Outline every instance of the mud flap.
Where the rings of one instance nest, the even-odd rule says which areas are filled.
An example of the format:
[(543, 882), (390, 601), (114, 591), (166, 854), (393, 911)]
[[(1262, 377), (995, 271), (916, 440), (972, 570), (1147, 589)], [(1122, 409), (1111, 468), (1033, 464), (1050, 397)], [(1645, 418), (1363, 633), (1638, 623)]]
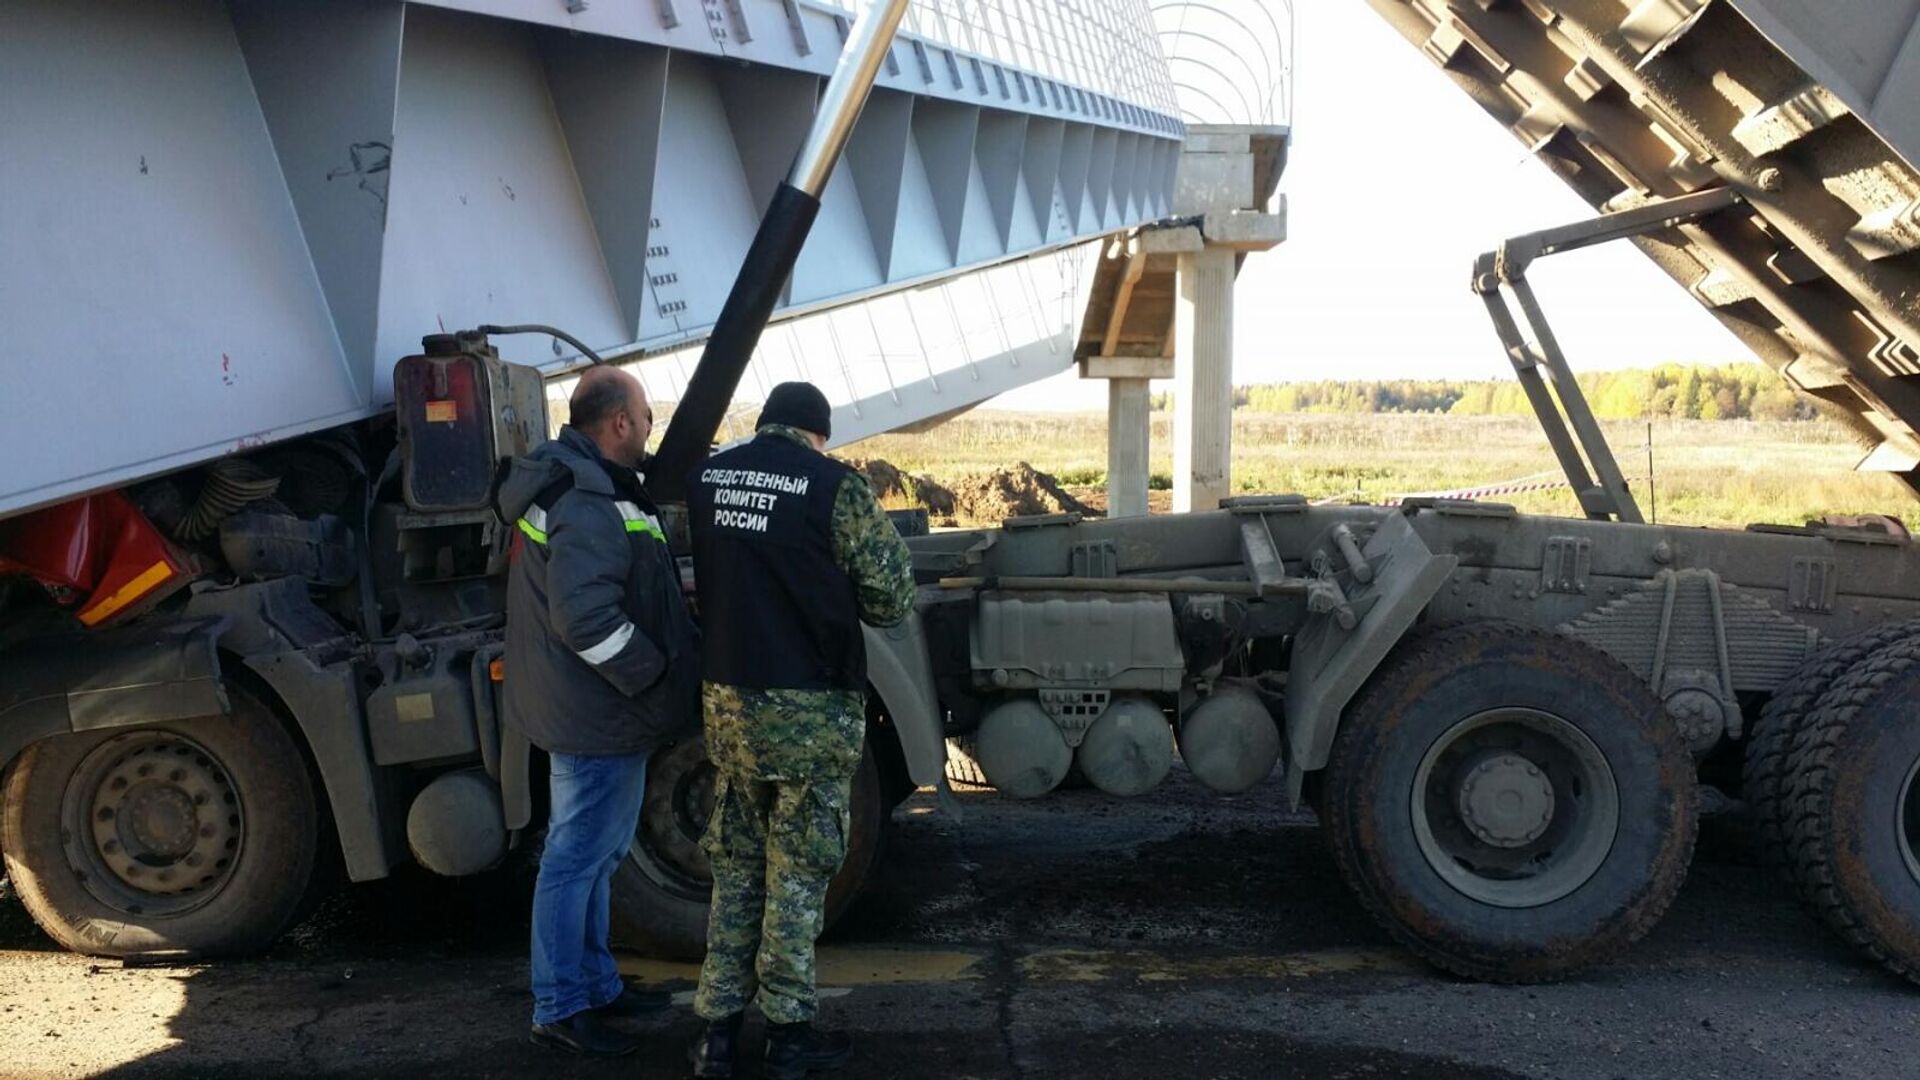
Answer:
[(1286, 751), (1288, 787), (1291, 798), (1298, 804), (1306, 773), (1325, 767), (1345, 707), (1393, 647), (1400, 641), (1458, 564), (1456, 555), (1434, 555), (1403, 514), (1384, 518), (1361, 552), (1373, 570), (1372, 582), (1348, 584), (1347, 598), (1352, 611), (1360, 616), (1350, 630), (1342, 627), (1335, 611), (1313, 616), (1294, 640), (1286, 694)]
[(121, 630), (44, 638), (11, 648), (0, 665), (0, 766), (37, 739), (56, 734), (162, 722), (225, 713), (230, 709), (221, 680), (217, 644), (228, 622), (220, 617), (143, 624)]
[(910, 779), (918, 786), (934, 786), (940, 810), (957, 818), (959, 811), (958, 802), (952, 795), (945, 778), (946, 752), (944, 717), (935, 690), (924, 627), (917, 610), (897, 626), (883, 629), (863, 624), (867, 657), (868, 677), (898, 735)]

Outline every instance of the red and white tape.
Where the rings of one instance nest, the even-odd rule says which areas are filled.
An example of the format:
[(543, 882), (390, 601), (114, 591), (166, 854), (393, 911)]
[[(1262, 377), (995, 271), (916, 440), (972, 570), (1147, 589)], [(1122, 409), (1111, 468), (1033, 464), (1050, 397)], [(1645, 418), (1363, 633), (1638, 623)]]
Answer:
[(1565, 479), (1524, 482), (1510, 482), (1487, 486), (1440, 491), (1413, 493), (1389, 496), (1386, 505), (1397, 505), (1413, 499), (1438, 499), (1461, 500), (1477, 499), (1493, 496), (1562, 489), (1568, 486)]
[[(1399, 505), (1414, 499), (1469, 500), (1495, 496), (1543, 491), (1564, 490), (1572, 486), (1564, 479), (1534, 479), (1545, 474), (1533, 475), (1495, 484), (1476, 487), (1393, 495), (1384, 500), (1383, 505)], [(1628, 484), (1639, 483), (1645, 477), (1634, 476), (1623, 478)]]

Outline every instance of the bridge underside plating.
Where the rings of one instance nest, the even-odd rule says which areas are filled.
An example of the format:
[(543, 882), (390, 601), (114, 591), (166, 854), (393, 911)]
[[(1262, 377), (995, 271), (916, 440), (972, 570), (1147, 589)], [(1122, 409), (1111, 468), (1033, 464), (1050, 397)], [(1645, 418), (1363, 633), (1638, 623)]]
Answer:
[[(854, 13), (802, 0), (576, 2), (516, 0), (428, 3), (261, 0), (67, 3), (21, 0), (0, 18), (0, 295), (7, 299), (0, 348), (12, 371), (58, 365), (73, 378), (10, 379), (0, 514), (371, 414), (390, 400), (390, 366), (428, 333), (489, 322), (539, 321), (562, 326), (608, 354), (650, 352), (702, 339), (717, 314), (763, 209), (797, 149)], [(1166, 214), (1183, 127), (1150, 76), (1083, 86), (918, 32), (896, 41), (777, 314), (787, 318), (1055, 249)], [(573, 359), (535, 338), (501, 341), (510, 358), (562, 368)], [(1042, 29), (1071, 17), (1038, 2), (1030, 13)], [(90, 418), (98, 437), (65, 438), (76, 416)]]

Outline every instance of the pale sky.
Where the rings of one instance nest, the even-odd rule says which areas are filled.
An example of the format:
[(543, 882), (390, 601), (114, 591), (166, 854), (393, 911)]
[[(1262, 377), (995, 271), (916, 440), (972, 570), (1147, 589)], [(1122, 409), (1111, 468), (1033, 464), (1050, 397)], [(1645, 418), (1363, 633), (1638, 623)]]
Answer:
[[(1294, 144), (1280, 190), (1288, 197), (1288, 241), (1273, 251), (1248, 258), (1238, 280), (1235, 319), (1235, 384), (1327, 378), (1496, 378), (1511, 375), (1480, 300), (1467, 289), (1472, 258), (1507, 237), (1591, 216), (1592, 211), (1419, 52), (1359, 0), (1296, 0)], [(1645, 366), (1666, 361), (1717, 363), (1752, 360), (1752, 356), (1684, 291), (1626, 241), (1536, 262), (1530, 276), (1575, 370)], [(1105, 387), (1068, 373), (996, 399), (989, 408), (1103, 408)]]

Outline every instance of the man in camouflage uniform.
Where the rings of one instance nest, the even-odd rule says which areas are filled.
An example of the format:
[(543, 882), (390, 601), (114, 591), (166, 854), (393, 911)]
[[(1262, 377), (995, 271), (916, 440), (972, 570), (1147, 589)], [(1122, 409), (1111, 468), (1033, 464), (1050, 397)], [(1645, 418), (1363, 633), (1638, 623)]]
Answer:
[(909, 552), (860, 474), (818, 452), (830, 433), (830, 408), (817, 387), (785, 382), (771, 392), (751, 442), (711, 458), (691, 478), (688, 510), (705, 641), (703, 697), (707, 754), (718, 771), (714, 812), (703, 840), (714, 875), (708, 942), (694, 1009), (709, 1024), (690, 1052), (696, 1077), (731, 1077), (744, 1010), (756, 1000), (769, 1024), (763, 1076), (783, 1080), (843, 1064), (851, 1052), (846, 1034), (812, 1029), (816, 1009), (814, 943), (822, 928), (825, 892), (846, 853), (852, 778), (861, 761), (865, 726), (864, 642), (859, 623), (894, 626), (913, 610), (914, 589)]

